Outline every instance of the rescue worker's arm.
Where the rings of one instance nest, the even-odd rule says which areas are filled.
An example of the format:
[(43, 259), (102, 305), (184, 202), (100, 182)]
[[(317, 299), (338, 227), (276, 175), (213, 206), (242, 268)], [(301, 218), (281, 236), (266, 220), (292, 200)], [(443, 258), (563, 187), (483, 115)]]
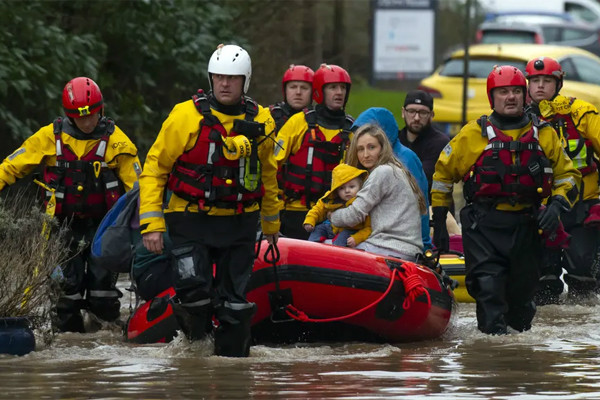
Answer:
[(134, 184), (139, 178), (142, 171), (140, 161), (137, 155), (136, 156), (124, 155), (119, 155), (117, 158), (117, 166), (116, 171), (119, 178), (123, 184), (126, 192), (132, 189)]
[[(267, 236), (267, 241), (275, 240), (280, 228), (279, 211), (282, 207), (282, 203), (278, 196), (279, 191), (276, 174), (277, 174), (277, 163), (273, 154), (274, 148), (272, 139), (274, 135), (275, 124), (267, 109), (261, 108), (257, 118), (259, 121), (264, 118), (266, 135), (270, 136), (263, 140), (259, 146), (258, 150), (258, 154), (262, 167), (262, 181), (265, 191), (261, 204), (261, 225), (263, 233)], [(263, 117), (265, 113), (268, 118)]]
[(550, 127), (544, 127), (540, 132), (540, 143), (546, 156), (551, 161), (553, 172), (554, 180), (551, 197), (560, 196), (568, 201), (571, 207), (577, 201), (578, 188), (581, 182), (581, 174), (574, 166), (571, 160), (566, 153), (554, 129)]
[(597, 109), (591, 103), (576, 99), (571, 106), (571, 115), (576, 128), (583, 137), (591, 142), (593, 148), (596, 155), (600, 155), (600, 116)]
[(277, 164), (280, 166), (285, 163), (290, 155), (295, 153), (299, 150), (303, 140), (304, 134), (308, 129), (308, 125), (305, 120), (304, 113), (300, 112), (290, 117), (290, 118), (283, 126), (278, 133), (276, 139), (277, 144), (274, 145), (274, 153)]
[(148, 152), (140, 179), (140, 229), (142, 234), (150, 232), (166, 232), (166, 226), (163, 211), (163, 193), (170, 173), (176, 160), (187, 148), (189, 142), (194, 142), (198, 133), (198, 119), (189, 117), (194, 114), (186, 114), (184, 108), (188, 103), (177, 104), (162, 126), (156, 140)]
[(110, 168), (114, 168), (119, 179), (123, 184), (126, 191), (132, 190), (134, 184), (138, 179), (141, 173), (141, 164), (137, 155), (138, 153), (136, 146), (131, 141), (121, 130), (115, 130), (109, 143), (109, 148), (113, 149), (114, 153), (110, 155), (110, 160), (106, 159)]
[(465, 125), (460, 131), (444, 148), (441, 153), (435, 166), (431, 191), (432, 199), (431, 207), (450, 207), (452, 203), (452, 197), (453, 185), (464, 177), (468, 172), (472, 165), (474, 165), (488, 141), (481, 136), (481, 128), (477, 121), (472, 121)]
[(24, 177), (34, 170), (36, 166), (43, 162), (44, 157), (55, 155), (55, 143), (52, 124), (42, 128), (29, 138), (0, 164), (0, 191), (6, 186), (13, 184), (16, 180)]

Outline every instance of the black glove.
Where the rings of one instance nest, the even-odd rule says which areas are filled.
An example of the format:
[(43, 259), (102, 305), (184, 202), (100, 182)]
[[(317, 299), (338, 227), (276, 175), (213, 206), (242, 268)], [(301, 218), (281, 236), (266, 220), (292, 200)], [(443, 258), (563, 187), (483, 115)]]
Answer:
[(560, 221), (560, 217), (561, 213), (570, 209), (568, 201), (561, 196), (553, 196), (549, 201), (547, 207), (539, 211), (538, 218), (538, 225), (544, 232), (551, 233), (555, 232), (559, 225)]
[(436, 248), (443, 252), (447, 252), (449, 249), (449, 235), (446, 224), (446, 220), (448, 211), (448, 207), (432, 207), (433, 213), (432, 217), (433, 221), (433, 227), (434, 231), (433, 236), (433, 242)]

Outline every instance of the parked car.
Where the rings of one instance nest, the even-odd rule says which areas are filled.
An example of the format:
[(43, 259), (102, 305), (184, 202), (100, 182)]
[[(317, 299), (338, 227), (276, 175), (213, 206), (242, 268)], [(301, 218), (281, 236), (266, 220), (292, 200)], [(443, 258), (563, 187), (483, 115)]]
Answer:
[[(579, 48), (563, 46), (522, 44), (489, 45), (480, 44), (469, 46), (469, 76), (467, 88), (467, 120), (472, 120), (491, 113), (488, 101), (486, 87), (487, 77), (494, 65), (513, 65), (524, 71), (527, 62), (534, 57), (547, 56), (557, 59), (566, 73), (562, 94), (579, 98), (590, 102), (600, 109), (600, 57)], [(421, 81), (419, 89), (429, 92), (435, 98), (434, 107), (434, 123), (452, 137), (461, 127), (462, 107), (464, 50), (460, 50), (455, 52), (428, 77)]]
[(512, 21), (514, 22), (485, 22), (480, 25), (476, 35), (476, 39), (478, 43), (488, 44), (505, 43), (524, 43), (553, 44), (583, 48), (597, 55), (600, 55), (600, 34), (598, 29), (594, 28), (587, 24), (572, 21), (532, 23), (524, 24), (520, 22)]
[(492, 12), (486, 13), (484, 22), (509, 23), (533, 24), (559, 22), (569, 22), (574, 20), (574, 17), (570, 14), (566, 13), (539, 11), (506, 11), (504, 12)]
[(595, 0), (496, 0), (478, 0), (478, 2), (486, 11), (491, 13), (508, 12), (513, 12), (517, 10), (521, 12), (527, 11), (536, 12), (543, 10), (543, 12), (562, 13), (567, 13), (579, 19), (600, 28), (600, 4)]

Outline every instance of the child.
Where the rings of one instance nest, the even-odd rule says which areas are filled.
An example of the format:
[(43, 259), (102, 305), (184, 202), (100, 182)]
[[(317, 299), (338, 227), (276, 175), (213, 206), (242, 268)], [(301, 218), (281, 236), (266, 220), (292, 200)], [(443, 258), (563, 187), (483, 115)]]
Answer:
[(360, 243), (368, 238), (371, 233), (370, 220), (368, 215), (364, 222), (350, 229), (345, 229), (337, 228), (331, 225), (328, 217), (331, 211), (347, 206), (353, 202), (368, 172), (345, 164), (340, 164), (333, 169), (332, 174), (332, 183), (331, 190), (326, 193), (308, 213), (304, 221), (304, 228), (307, 232), (311, 232), (308, 241), (322, 242), (328, 239), (334, 239), (333, 244), (338, 246), (349, 247), (355, 247)]

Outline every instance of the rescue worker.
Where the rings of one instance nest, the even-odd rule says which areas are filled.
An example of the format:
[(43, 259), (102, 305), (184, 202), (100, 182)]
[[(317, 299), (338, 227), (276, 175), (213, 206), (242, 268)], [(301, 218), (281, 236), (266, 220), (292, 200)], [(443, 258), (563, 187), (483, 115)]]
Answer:
[(579, 199), (570, 212), (560, 216), (565, 229), (571, 236), (568, 248), (563, 251), (560, 247), (556, 249), (546, 249), (539, 290), (536, 295), (536, 304), (556, 303), (565, 286), (560, 279), (563, 267), (566, 271), (564, 279), (568, 286), (568, 297), (574, 300), (587, 298), (596, 290), (599, 258), (600, 194), (597, 158), (600, 154), (600, 117), (596, 108), (591, 104), (580, 99), (563, 97), (560, 92), (565, 74), (560, 64), (554, 59), (547, 57), (540, 57), (528, 61), (525, 74), (529, 84), (528, 92), (531, 99), (530, 110), (543, 120), (549, 122), (557, 132), (566, 152), (582, 175), (582, 181)]
[(314, 71), (306, 65), (297, 65), (291, 64), (282, 77), (283, 101), (273, 104), (269, 106), (270, 112), (275, 122), (276, 128), (277, 133), (292, 115), (312, 106), (312, 84), (314, 75)]
[[(56, 276), (62, 276), (60, 283), (61, 294), (55, 306), (56, 315), (53, 321), (54, 328), (60, 331), (85, 332), (81, 309), (87, 309), (103, 321), (117, 321), (120, 315), (120, 292), (115, 285), (117, 275), (92, 262), (89, 245), (103, 216), (124, 192), (131, 189), (141, 173), (141, 169), (136, 147), (111, 118), (105, 118), (103, 97), (99, 87), (91, 78), (77, 77), (67, 83), (62, 94), (62, 103), (66, 117), (59, 117), (52, 123), (43, 127), (30, 137), (0, 164), (0, 190), (33, 171), (40, 164), (44, 166), (43, 180), (48, 190), (44, 190), (46, 206), (55, 197), (56, 205), (53, 209), (59, 223), (69, 219), (69, 232), (66, 240), (70, 240), (69, 261), (58, 270)], [(47, 212), (51, 213), (52, 207)]]
[[(260, 217), (263, 232), (270, 243), (277, 242), (280, 204), (276, 179), (277, 165), (273, 156), (274, 138), (274, 124), (268, 110), (246, 96), (251, 80), (251, 59), (246, 50), (236, 45), (220, 45), (209, 60), (208, 70), (210, 93), (200, 90), (189, 100), (175, 105), (147, 155), (144, 172), (140, 179), (140, 224), (144, 247), (159, 255), (163, 250), (163, 234), (167, 227), (172, 244), (175, 297), (173, 307), (178, 323), (189, 340), (203, 339), (212, 329), (213, 313), (220, 324), (214, 334), (215, 354), (223, 356), (245, 357), (250, 353), (250, 323), (257, 306), (246, 301), (245, 290), (253, 266), (256, 229)], [(167, 189), (173, 192), (163, 213), (163, 195)]]
[[(560, 222), (560, 215), (569, 210), (577, 198), (577, 188), (581, 175), (563, 150), (560, 141), (551, 126), (531, 118), (524, 110), (527, 85), (524, 74), (512, 65), (494, 66), (487, 79), (488, 99), (493, 112), (465, 125), (443, 150), (436, 165), (432, 187), (434, 243), (437, 247), (448, 248), (446, 217), (452, 198), (453, 184), (463, 179), (466, 205), (461, 211), (462, 236), (465, 256), (467, 290), (476, 301), (477, 329), (488, 334), (507, 334), (507, 326), (521, 332), (530, 329), (536, 309), (533, 299), (539, 277), (542, 244), (539, 229), (554, 233)], [(541, 200), (550, 196), (547, 208), (538, 212)]]
[(337, 65), (321, 64), (320, 68), (315, 72), (313, 82), (313, 99), (317, 104), (314, 109), (305, 109), (291, 117), (278, 133), (275, 149), (275, 157), (282, 171), (284, 208), (281, 214), (281, 232), (283, 236), (307, 240), (310, 234), (303, 229), (303, 222), (307, 213), (330, 188), (332, 171), (343, 159), (352, 136), (351, 129), (354, 120), (344, 110), (350, 93), (351, 79), (347, 71)]

